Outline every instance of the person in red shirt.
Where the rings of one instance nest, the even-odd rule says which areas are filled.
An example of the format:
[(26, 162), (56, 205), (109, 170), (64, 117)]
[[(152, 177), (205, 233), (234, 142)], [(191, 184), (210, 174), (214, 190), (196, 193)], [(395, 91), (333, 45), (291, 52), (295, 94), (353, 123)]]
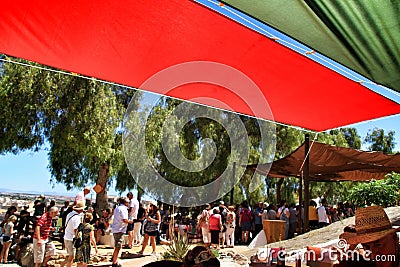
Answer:
[(247, 202), (244, 202), (242, 205), (243, 208), (242, 209), (240, 212), (239, 221), (239, 227), (241, 227), (242, 233), (242, 241), (244, 244), (248, 244), (249, 240), (249, 235), (251, 227), (252, 217), (252, 212), (249, 210)]
[(33, 245), (34, 259), (35, 267), (39, 267), (43, 261), (43, 266), (47, 266), (47, 262), (51, 256), (55, 255), (55, 247), (54, 243), (48, 240), (50, 232), (56, 230), (52, 226), (52, 219), (58, 215), (58, 208), (54, 206), (49, 209), (49, 211), (43, 214), (38, 220), (36, 224), (35, 231), (33, 237)]
[(221, 230), (222, 226), (222, 223), (221, 216), (219, 213), (219, 208), (217, 207), (213, 209), (213, 213), (209, 218), (209, 227), (211, 234), (211, 246), (217, 248), (215, 249), (219, 249), (219, 234)]

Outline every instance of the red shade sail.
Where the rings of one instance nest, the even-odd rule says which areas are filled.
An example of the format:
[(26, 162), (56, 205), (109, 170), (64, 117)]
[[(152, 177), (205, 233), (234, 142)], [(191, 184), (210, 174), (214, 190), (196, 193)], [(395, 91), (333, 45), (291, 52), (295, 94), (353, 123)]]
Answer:
[[(66, 70), (138, 88), (149, 78), (160, 71), (177, 64), (196, 61), (208, 61), (220, 63), (238, 70), (249, 77), (259, 89), (250, 88), (245, 97), (235, 88), (228, 90), (220, 86), (203, 82), (213, 74), (222, 79), (235, 81), (235, 76), (221, 77), (224, 73), (203, 72), (198, 80), (193, 76), (194, 82), (166, 92), (162, 85), (142, 89), (161, 93), (185, 100), (192, 99), (196, 102), (205, 104), (313, 130), (320, 131), (371, 119), (399, 113), (400, 105), (375, 93), (359, 84), (281, 45), (276, 42), (192, 1), (180, 0), (156, 1), (134, 0), (118, 3), (109, 0), (99, 1), (54, 1), (50, 0), (34, 1), (13, 0), (3, 2), (0, 11), (0, 52)], [(261, 101), (256, 115), (252, 103), (257, 99), (260, 91), (268, 102), (269, 108)], [(229, 107), (217, 101), (203, 100), (208, 98), (225, 102)], [(170, 79), (182, 79), (178, 76)], [(273, 117), (269, 114), (270, 107)]]

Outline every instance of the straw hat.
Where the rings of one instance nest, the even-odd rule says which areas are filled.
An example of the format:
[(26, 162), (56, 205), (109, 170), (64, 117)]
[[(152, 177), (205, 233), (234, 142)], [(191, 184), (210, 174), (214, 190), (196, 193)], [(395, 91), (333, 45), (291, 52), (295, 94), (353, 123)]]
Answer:
[(76, 210), (84, 210), (86, 207), (83, 201), (78, 201), (74, 207), (73, 205), (73, 209)]
[(390, 220), (385, 212), (382, 207), (378, 206), (369, 206), (371, 207), (361, 208), (356, 211), (355, 218), (355, 225), (356, 233), (352, 233), (346, 232), (341, 234), (339, 238), (346, 240), (348, 244), (352, 244), (367, 243), (375, 241), (380, 239), (391, 233), (396, 232), (396, 229), (393, 229)]

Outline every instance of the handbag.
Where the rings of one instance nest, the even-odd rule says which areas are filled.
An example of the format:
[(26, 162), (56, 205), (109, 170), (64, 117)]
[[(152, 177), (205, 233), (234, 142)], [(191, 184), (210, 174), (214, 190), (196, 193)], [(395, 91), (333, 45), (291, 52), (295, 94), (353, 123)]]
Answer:
[(76, 235), (74, 239), (73, 237), (73, 245), (75, 248), (79, 248), (83, 245), (83, 241), (82, 234), (83, 236), (82, 229), (82, 225), (83, 227), (82, 223), (78, 226), (78, 230)]
[(82, 237), (75, 237), (73, 240), (73, 244), (74, 248), (80, 248), (83, 244), (83, 242)]

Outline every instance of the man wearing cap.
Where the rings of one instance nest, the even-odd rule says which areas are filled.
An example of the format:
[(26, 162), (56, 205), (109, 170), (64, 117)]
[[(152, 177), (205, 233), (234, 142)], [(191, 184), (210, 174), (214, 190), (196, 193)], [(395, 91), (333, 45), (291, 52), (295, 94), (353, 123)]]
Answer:
[(79, 201), (73, 207), (73, 211), (68, 214), (66, 218), (65, 230), (64, 237), (64, 245), (67, 252), (68, 257), (65, 259), (61, 265), (61, 267), (66, 266), (70, 267), (72, 265), (74, 257), (74, 251), (73, 240), (78, 231), (78, 227), (82, 221), (82, 214), (85, 208), (86, 208), (84, 203), (83, 201)]
[[(397, 267), (399, 263), (399, 239), (396, 232), (396, 229), (392, 228), (391, 222), (383, 208), (379, 206), (369, 206), (371, 207), (361, 208), (356, 211), (355, 218), (355, 231), (347, 231), (341, 234), (339, 238), (345, 240), (351, 249), (360, 243), (363, 247), (364, 251), (369, 251), (364, 256), (369, 263), (368, 266), (387, 267)], [(355, 259), (343, 262), (338, 266), (367, 266), (363, 263), (362, 265)]]
[(90, 193), (91, 190), (89, 186), (85, 186), (87, 187), (84, 187), (83, 191), (81, 191), (76, 195), (74, 205), (76, 205), (76, 203), (82, 201), (84, 203), (86, 203), (86, 198), (85, 200), (86, 195)]
[(114, 250), (112, 258), (112, 267), (117, 267), (121, 266), (117, 261), (119, 252), (122, 246), (123, 236), (126, 232), (128, 223), (132, 223), (133, 221), (128, 219), (128, 207), (130, 203), (129, 199), (125, 198), (126, 197), (122, 197), (118, 199), (118, 205), (114, 211), (114, 218), (113, 223), (111, 227), (114, 239)]
[(58, 208), (54, 206), (54, 207), (50, 208), (48, 212), (46, 212), (38, 219), (35, 227), (35, 231), (33, 237), (33, 250), (35, 267), (39, 267), (43, 261), (43, 266), (46, 266), (48, 261), (50, 257), (55, 255), (56, 248), (53, 242), (49, 242), (48, 238), (51, 231), (56, 230), (52, 226), (52, 219), (58, 215)]

